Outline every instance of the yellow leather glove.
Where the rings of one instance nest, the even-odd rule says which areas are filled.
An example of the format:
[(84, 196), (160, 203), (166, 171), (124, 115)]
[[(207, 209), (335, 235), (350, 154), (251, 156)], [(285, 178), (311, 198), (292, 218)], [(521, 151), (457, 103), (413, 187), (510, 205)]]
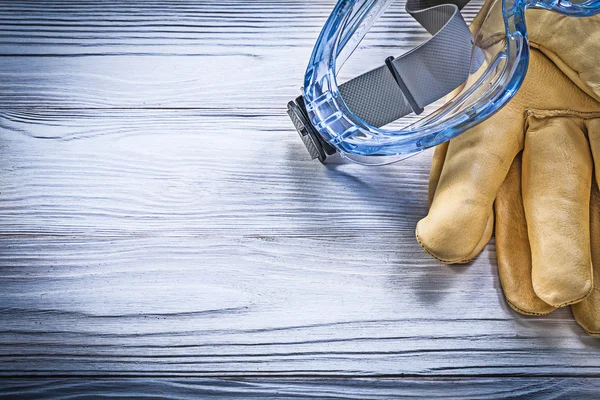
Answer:
[[(445, 263), (466, 263), (477, 255), (489, 240), (495, 227), (499, 274), (506, 298), (511, 307), (521, 313), (537, 315), (547, 314), (557, 307), (573, 304), (574, 317), (589, 334), (600, 334), (600, 290), (593, 288), (594, 278), (600, 285), (600, 195), (593, 174), (600, 178), (600, 16), (576, 19), (541, 10), (531, 10), (526, 13), (532, 47), (529, 69), (523, 85), (512, 101), (490, 119), (436, 149), (430, 179), (430, 212), (416, 227), (417, 240), (429, 254)], [(472, 24), (484, 37), (479, 16)], [(504, 28), (493, 31), (489, 19), (486, 23), (490, 37)]]

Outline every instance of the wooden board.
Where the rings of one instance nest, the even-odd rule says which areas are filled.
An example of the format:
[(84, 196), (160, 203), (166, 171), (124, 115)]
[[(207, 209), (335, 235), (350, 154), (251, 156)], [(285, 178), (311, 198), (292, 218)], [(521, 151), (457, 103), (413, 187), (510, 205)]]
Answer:
[[(506, 306), (498, 283), (493, 242), (471, 265), (448, 267), (429, 258), (414, 240), (414, 226), (425, 214), (430, 150), (391, 167), (372, 168), (340, 163), (325, 167), (309, 160), (285, 113), (285, 103), (297, 93), (312, 43), (334, 2), (301, 2), (8, 2), (0, 2), (0, 388), (7, 397), (57, 397), (83, 391), (117, 395), (129, 392), (190, 397), (226, 396), (379, 398), (442, 395), (459, 398), (499, 398), (519, 395), (593, 398), (600, 385), (600, 341), (587, 337), (566, 308), (541, 319), (518, 316)], [(363, 57), (343, 71), (348, 77), (426, 37), (410, 21), (395, 18), (394, 10), (362, 48)]]
[(147, 379), (134, 378), (108, 379), (51, 379), (36, 381), (19, 379), (10, 381), (5, 393), (12, 398), (64, 398), (77, 393), (93, 392), (99, 396), (113, 397), (162, 398), (168, 397), (180, 399), (255, 399), (316, 399), (393, 399), (438, 398), (442, 399), (457, 398), (466, 400), (475, 399), (479, 400), (486, 399), (490, 400), (524, 398), (535, 400), (542, 400), (550, 398), (596, 398), (599, 386), (596, 378), (564, 378), (542, 379), (538, 378), (476, 379), (436, 379), (432, 378), (378, 379), (330, 379), (285, 378), (273, 379), (264, 378), (226, 379), (161, 378)]

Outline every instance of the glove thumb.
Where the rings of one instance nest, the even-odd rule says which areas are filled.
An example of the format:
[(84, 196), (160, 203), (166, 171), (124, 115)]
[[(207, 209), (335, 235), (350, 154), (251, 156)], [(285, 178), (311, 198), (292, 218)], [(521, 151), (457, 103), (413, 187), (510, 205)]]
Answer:
[[(481, 251), (492, 235), (493, 227), (493, 202), (514, 158), (522, 148), (523, 121), (518, 118), (510, 118), (512, 111), (509, 104), (495, 116), (449, 142), (441, 172), (432, 175), (438, 182), (432, 197), (431, 205), (428, 215), (417, 224), (416, 234), (419, 244), (433, 257), (445, 263), (464, 263), (469, 261)], [(434, 166), (440, 164), (440, 160), (434, 160)]]

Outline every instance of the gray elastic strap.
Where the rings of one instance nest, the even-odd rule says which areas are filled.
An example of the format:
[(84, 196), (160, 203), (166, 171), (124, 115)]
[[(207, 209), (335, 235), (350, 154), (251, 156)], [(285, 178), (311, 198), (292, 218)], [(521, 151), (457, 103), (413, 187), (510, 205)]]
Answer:
[(406, 11), (422, 25), (433, 37), (414, 49), (397, 58), (387, 60), (387, 64), (359, 76), (339, 86), (339, 90), (345, 103), (354, 114), (371, 125), (378, 127), (383, 126), (413, 112), (420, 113), (424, 107), (445, 96), (466, 81), (469, 74), (471, 57), (473, 49), (473, 37), (459, 11), (467, 4), (469, 0), (407, 0)]

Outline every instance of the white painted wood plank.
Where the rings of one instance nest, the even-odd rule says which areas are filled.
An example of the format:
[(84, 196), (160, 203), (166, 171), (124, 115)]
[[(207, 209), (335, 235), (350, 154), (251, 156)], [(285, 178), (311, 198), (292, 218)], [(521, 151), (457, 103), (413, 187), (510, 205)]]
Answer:
[(426, 191), (429, 155), (422, 154), (403, 163), (383, 168), (367, 168), (356, 165), (340, 165), (327, 168), (310, 159), (287, 116), (276, 111), (254, 114), (248, 110), (237, 113), (186, 111), (130, 111), (126, 110), (74, 111), (0, 111), (0, 139), (6, 150), (0, 164), (0, 233), (89, 234), (146, 234), (150, 233), (184, 235), (209, 234), (298, 235), (354, 235), (367, 231), (396, 232), (402, 230), (412, 233), (416, 223), (426, 212)]
[[(87, 2), (49, 1), (15, 1), (5, 0), (0, 3), (0, 55), (50, 55), (165, 54), (196, 55), (236, 53), (251, 54), (258, 48), (283, 49), (287, 48), (312, 47), (322, 26), (335, 4), (334, 0), (299, 1), (295, 0), (223, 1), (190, 0), (180, 1), (122, 1), (118, 0)], [(404, 46), (405, 51), (410, 48), (410, 41), (425, 40), (429, 35), (404, 11), (404, 0), (393, 3), (368, 36), (363, 47)], [(464, 11), (465, 18), (472, 19), (482, 1), (475, 0)]]
[(404, 236), (381, 244), (379, 236), (334, 239), (269, 237), (253, 238), (211, 236), (127, 238), (31, 237), (2, 238), (1, 285), (0, 375), (30, 374), (41, 375), (125, 375), (266, 376), (277, 375), (334, 376), (404, 375), (441, 376), (511, 376), (532, 375), (555, 376), (599, 376), (600, 360), (589, 356), (598, 350), (598, 341), (588, 337), (573, 321), (568, 309), (543, 318), (519, 317), (502, 302), (494, 265), (490, 265), (487, 252), (470, 266), (450, 267), (437, 264), (418, 251), (410, 252), (412, 244)]
[[(346, 381), (333, 380), (320, 389), (308, 389), (314, 381), (266, 381), (261, 378), (274, 376), (315, 377), (395, 376), (436, 377), (437, 381), (397, 380), (413, 393), (438, 394), (458, 387), (457, 396), (484, 398), (520, 393), (541, 397), (550, 393), (588, 394), (597, 388), (597, 379), (511, 380), (502, 393), (504, 376), (600, 377), (599, 342), (584, 335), (566, 308), (542, 319), (519, 316), (505, 306), (497, 278), (493, 243), (469, 266), (445, 267), (424, 254), (414, 239), (414, 224), (426, 214), (426, 191), (430, 151), (388, 168), (369, 168), (353, 165), (322, 166), (310, 160), (285, 115), (284, 104), (297, 93), (312, 44), (334, 2), (293, 2), (4, 2), (0, 4), (0, 361), (0, 376), (173, 376), (258, 377), (249, 384), (267, 396), (279, 391), (300, 396), (344, 395)], [(392, 13), (365, 43), (362, 55), (342, 72), (349, 78), (425, 37)], [(382, 382), (354, 383), (358, 397), (383, 397), (395, 393)], [(484, 383), (482, 391), (467, 391), (467, 384), (446, 377), (467, 377)], [(49, 381), (38, 393), (56, 393), (73, 383)], [(221, 380), (224, 390), (243, 396), (253, 393)], [(171, 381), (147, 381), (156, 388), (178, 386)], [(27, 385), (15, 391), (26, 396), (36, 391)]]
[(0, 305), (0, 356), (5, 358), (0, 373), (6, 376), (17, 374), (186, 374), (202, 376), (275, 375), (378, 375), (471, 376), (508, 375), (597, 376), (600, 362), (588, 355), (600, 346), (576, 325), (567, 309), (544, 318), (519, 317), (505, 305), (498, 283), (492, 245), (470, 266), (445, 267), (426, 255), (414, 240), (414, 225), (426, 212), (428, 153), (382, 169), (342, 164), (329, 169), (309, 160), (285, 116), (272, 112), (258, 117), (175, 110), (36, 111), (28, 114), (13, 110), (3, 115), (0, 220)]
[(417, 398), (456, 399), (466, 400), (475, 399), (503, 399), (526, 398), (532, 400), (556, 398), (596, 399), (600, 383), (598, 379), (582, 378), (554, 378), (464, 379), (263, 379), (149, 379), (121, 378), (117, 379), (47, 379), (40, 381), (21, 379), (4, 383), (6, 393), (14, 398), (59, 398), (69, 396), (75, 393), (93, 393), (98, 396), (117, 397), (131, 396), (133, 392), (138, 398), (148, 398), (211, 399), (215, 398), (224, 399), (281, 399), (285, 398), (304, 399), (324, 398), (369, 400), (370, 399), (413, 399)]
[[(94, 3), (44, 2), (8, 2), (0, 10), (0, 107), (129, 108), (277, 109), (283, 111), (287, 102), (299, 94), (311, 49), (335, 1), (293, 2), (147, 2), (106, 2)], [(416, 22), (402, 12), (405, 3), (398, 1), (367, 36), (360, 48), (342, 70), (340, 82), (383, 64), (384, 59), (391, 55), (398, 56), (425, 40), (429, 36)], [(466, 20), (472, 18), (480, 2), (475, 0), (465, 11)]]

